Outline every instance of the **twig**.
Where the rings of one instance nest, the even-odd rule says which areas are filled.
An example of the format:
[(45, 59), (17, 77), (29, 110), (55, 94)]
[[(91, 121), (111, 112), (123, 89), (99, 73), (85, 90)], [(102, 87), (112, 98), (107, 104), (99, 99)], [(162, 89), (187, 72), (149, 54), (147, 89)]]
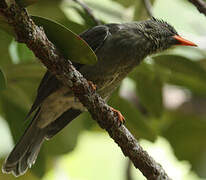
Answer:
[(145, 9), (146, 9), (149, 16), (152, 17), (153, 17), (152, 6), (151, 2), (149, 1), (151, 0), (142, 0), (144, 1)]
[(199, 11), (199, 12), (204, 14), (206, 17), (206, 2), (202, 0), (187, 0), (190, 2), (195, 6), (196, 6), (196, 7)]
[(84, 3), (80, 0), (72, 0), (75, 2), (79, 4), (90, 17), (92, 18), (96, 25), (101, 25), (102, 24), (94, 15), (91, 9)]
[(88, 83), (86, 79), (73, 67), (70, 61), (65, 59), (63, 56), (57, 49), (48, 39), (45, 34), (43, 28), (36, 26), (32, 20), (28, 15), (25, 9), (20, 7), (13, 1), (10, 6), (7, 7), (6, 0), (0, 0), (0, 13), (7, 21), (11, 27), (13, 27), (18, 42), (25, 43), (48, 69), (52, 73), (66, 86), (74, 92), (75, 96), (79, 98), (80, 102), (86, 107), (92, 116), (104, 130), (105, 128), (109, 134), (113, 139), (120, 147), (125, 156), (128, 156), (131, 160), (136, 168), (138, 168), (144, 175), (147, 179), (151, 180), (155, 180), (159, 179), (164, 180), (168, 180), (170, 179), (160, 164), (156, 163), (148, 154), (138, 143), (131, 133), (128, 131), (126, 127), (122, 125), (121, 127), (118, 126), (117, 119), (118, 118), (108, 105), (104, 101), (94, 90)]

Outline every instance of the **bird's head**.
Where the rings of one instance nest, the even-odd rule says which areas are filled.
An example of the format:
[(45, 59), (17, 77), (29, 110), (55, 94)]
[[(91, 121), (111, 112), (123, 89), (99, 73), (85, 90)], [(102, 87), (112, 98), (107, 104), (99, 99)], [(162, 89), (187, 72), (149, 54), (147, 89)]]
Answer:
[(165, 21), (156, 19), (157, 18), (153, 18), (151, 19), (146, 21), (142, 21), (142, 23), (138, 24), (141, 26), (138, 28), (140, 31), (145, 37), (147, 39), (153, 44), (153, 50), (163, 50), (168, 48), (172, 46), (173, 45), (193, 46), (198, 46), (192, 42), (185, 39), (181, 37), (173, 27)]

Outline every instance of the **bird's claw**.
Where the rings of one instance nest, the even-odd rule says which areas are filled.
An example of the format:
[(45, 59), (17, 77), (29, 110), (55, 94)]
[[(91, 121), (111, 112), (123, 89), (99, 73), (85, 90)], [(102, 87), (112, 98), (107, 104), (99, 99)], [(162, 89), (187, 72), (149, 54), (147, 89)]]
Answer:
[(124, 117), (119, 110), (117, 110), (111, 107), (111, 109), (118, 117), (118, 122), (117, 120), (118, 126), (120, 126), (125, 123), (125, 118)]
[(89, 86), (90, 86), (93, 91), (96, 91), (97, 87), (96, 86), (92, 81), (88, 81)]

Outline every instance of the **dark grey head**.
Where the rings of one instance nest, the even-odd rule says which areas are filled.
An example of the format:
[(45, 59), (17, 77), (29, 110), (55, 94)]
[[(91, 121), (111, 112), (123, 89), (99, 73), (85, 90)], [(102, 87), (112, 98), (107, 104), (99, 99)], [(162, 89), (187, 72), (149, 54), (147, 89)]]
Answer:
[(159, 20), (155, 18), (150, 19), (145, 21), (143, 21), (137, 24), (138, 26), (138, 31), (143, 34), (145, 38), (149, 40), (150, 43), (151, 41), (153, 45), (151, 50), (163, 50), (168, 48), (172, 46), (173, 45), (181, 45), (192, 46), (196, 46), (195, 44), (180, 37), (174, 27), (162, 20)]

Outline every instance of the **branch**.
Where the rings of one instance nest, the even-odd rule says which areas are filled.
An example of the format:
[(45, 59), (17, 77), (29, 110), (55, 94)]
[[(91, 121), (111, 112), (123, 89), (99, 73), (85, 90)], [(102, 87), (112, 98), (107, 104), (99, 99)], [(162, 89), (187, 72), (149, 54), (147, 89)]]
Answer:
[(84, 3), (80, 0), (72, 0), (81, 6), (84, 10), (92, 19), (95, 23), (97, 25), (101, 25), (102, 24), (94, 15), (91, 9)]
[(63, 58), (63, 56), (56, 48), (47, 38), (44, 32), (43, 28), (36, 26), (32, 20), (28, 15), (25, 9), (18, 6), (15, 2), (11, 2), (10, 6), (6, 5), (6, 0), (0, 0), (0, 14), (4, 16), (10, 26), (12, 26), (15, 32), (17, 41), (23, 43), (25, 43), (48, 69), (52, 73), (56, 76), (59, 81), (60, 81), (74, 92), (75, 96), (79, 98), (80, 102), (86, 107), (92, 116), (104, 130), (105, 128), (109, 134), (113, 139), (120, 147), (125, 156), (128, 156), (131, 160), (136, 168), (137, 168), (143, 173), (145, 177), (150, 180), (163, 179), (167, 180), (171, 179), (167, 175), (163, 168), (150, 157), (147, 152), (143, 150), (131, 133), (129, 132), (125, 126), (119, 127), (117, 121), (117, 116), (98, 94), (91, 87), (83, 76), (73, 67), (71, 62)]
[(206, 17), (206, 2), (202, 0), (187, 0), (190, 2), (195, 6), (196, 6), (196, 7), (199, 11), (199, 12), (204, 14)]
[(149, 16), (152, 17), (153, 17), (152, 6), (151, 2), (149, 1), (151, 0), (142, 0), (144, 1), (145, 9), (146, 9)]

